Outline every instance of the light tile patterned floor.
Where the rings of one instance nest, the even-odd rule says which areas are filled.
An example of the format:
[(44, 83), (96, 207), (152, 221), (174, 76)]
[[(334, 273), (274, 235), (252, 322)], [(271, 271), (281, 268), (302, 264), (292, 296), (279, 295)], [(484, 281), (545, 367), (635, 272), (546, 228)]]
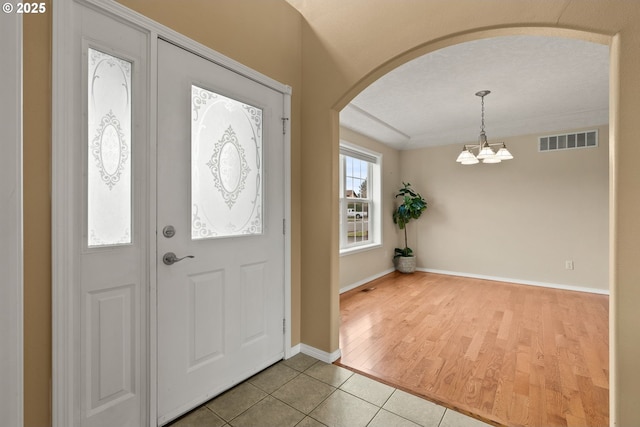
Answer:
[(487, 424), (334, 365), (324, 363), (301, 353), (289, 359), (277, 363), (172, 423), (170, 427), (323, 427), (394, 427), (487, 427)]

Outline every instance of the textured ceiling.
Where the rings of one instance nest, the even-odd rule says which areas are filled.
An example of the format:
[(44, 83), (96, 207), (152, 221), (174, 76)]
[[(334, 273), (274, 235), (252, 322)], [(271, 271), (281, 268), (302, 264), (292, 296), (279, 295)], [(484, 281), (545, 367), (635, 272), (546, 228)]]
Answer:
[(608, 124), (609, 46), (573, 39), (539, 36), (505, 36), (464, 43), (439, 50), (413, 60), (397, 68), (379, 79), (359, 94), (340, 114), (341, 125), (373, 138), (397, 149), (408, 149), (439, 145), (472, 143), (476, 141), (480, 131), (481, 99), (474, 94), (484, 89), (492, 91), (485, 98), (485, 129), (490, 142), (516, 135), (553, 133), (557, 131)]

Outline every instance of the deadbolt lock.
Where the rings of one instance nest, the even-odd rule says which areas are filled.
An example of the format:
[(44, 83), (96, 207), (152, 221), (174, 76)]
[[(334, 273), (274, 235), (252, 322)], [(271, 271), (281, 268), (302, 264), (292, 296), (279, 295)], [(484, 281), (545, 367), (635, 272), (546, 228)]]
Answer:
[(169, 238), (173, 237), (175, 234), (175, 229), (172, 225), (168, 225), (163, 228), (163, 233), (164, 237)]

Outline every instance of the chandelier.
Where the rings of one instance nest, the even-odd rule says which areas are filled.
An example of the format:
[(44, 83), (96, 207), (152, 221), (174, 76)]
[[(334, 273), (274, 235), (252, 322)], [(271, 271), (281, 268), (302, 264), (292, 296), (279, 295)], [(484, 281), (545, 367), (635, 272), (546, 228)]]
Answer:
[[(514, 159), (506, 147), (505, 142), (492, 143), (488, 143), (485, 131), (484, 114), (484, 97), (491, 92), (488, 90), (481, 90), (474, 95), (481, 97), (482, 115), (481, 126), (481, 130), (477, 144), (465, 144), (462, 150), (456, 161), (464, 165), (478, 164), (481, 159), (483, 163), (499, 163), (504, 160)], [(490, 147), (501, 146), (496, 152)], [(473, 150), (478, 150), (478, 154), (474, 154)]]

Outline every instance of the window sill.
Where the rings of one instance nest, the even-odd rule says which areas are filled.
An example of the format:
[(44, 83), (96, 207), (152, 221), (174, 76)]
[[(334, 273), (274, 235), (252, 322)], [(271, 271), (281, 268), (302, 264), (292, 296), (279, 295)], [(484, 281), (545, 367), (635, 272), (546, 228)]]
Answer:
[(340, 257), (344, 256), (351, 255), (356, 253), (363, 252), (375, 249), (382, 247), (382, 243), (372, 243), (370, 244), (357, 246), (346, 248), (340, 250)]

